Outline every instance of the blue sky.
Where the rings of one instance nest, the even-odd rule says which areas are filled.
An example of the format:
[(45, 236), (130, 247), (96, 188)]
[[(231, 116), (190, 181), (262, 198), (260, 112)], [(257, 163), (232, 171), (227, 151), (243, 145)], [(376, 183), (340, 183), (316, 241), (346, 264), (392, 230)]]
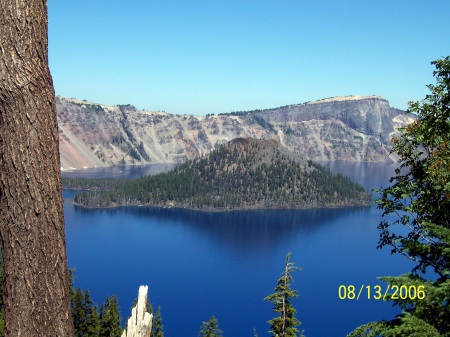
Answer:
[(49, 0), (49, 58), (56, 94), (110, 105), (130, 103), (140, 109), (159, 110), (180, 114), (202, 114), (269, 108), (343, 95), (379, 95), (389, 100), (392, 107), (406, 109), (408, 100), (421, 100), (428, 92), (425, 84), (434, 83), (431, 61), (450, 54), (450, 1), (398, 1), (308, 1), (220, 0), (216, 1), (86, 0), (67, 1)]

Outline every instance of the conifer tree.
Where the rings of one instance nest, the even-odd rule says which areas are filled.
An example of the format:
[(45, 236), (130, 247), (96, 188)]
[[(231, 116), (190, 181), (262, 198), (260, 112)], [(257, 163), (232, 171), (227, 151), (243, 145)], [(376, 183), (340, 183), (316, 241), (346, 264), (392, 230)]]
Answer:
[(89, 323), (87, 336), (92, 337), (100, 337), (101, 328), (101, 324), (98, 309), (96, 305), (95, 304), (92, 308), (92, 312), (90, 318)]
[(199, 335), (199, 337), (222, 337), (222, 331), (219, 329), (218, 322), (214, 315), (213, 315), (208, 322), (202, 322), (201, 329)]
[(84, 292), (84, 296), (83, 307), (85, 318), (84, 325), (83, 323), (82, 328), (83, 336), (89, 336), (89, 333), (90, 327), (92, 323), (92, 319), (93, 313), (95, 308), (88, 289), (87, 288)]
[(151, 337), (164, 337), (163, 327), (161, 314), (161, 310), (160, 306), (158, 306), (156, 314), (153, 319)]
[[(293, 281), (292, 273), (296, 270), (302, 270), (298, 267), (295, 267), (295, 263), (289, 261), (291, 253), (287, 253), (284, 270), (275, 287), (275, 292), (263, 299), (272, 303), (274, 312), (280, 315), (268, 321), (271, 326), (270, 332), (276, 337), (295, 337), (298, 330), (296, 327), (302, 323), (295, 318), (296, 311), (291, 302), (291, 298), (298, 298), (298, 290), (291, 290), (291, 284)], [(304, 336), (301, 333), (300, 336)]]
[(72, 315), (74, 327), (75, 337), (83, 337), (83, 328), (86, 324), (86, 314), (84, 306), (84, 296), (81, 288), (77, 288), (74, 294), (72, 302)]
[(100, 323), (101, 327), (101, 336), (110, 337), (120, 337), (122, 332), (121, 324), (121, 317), (119, 309), (117, 297), (113, 295), (110, 297), (106, 297), (105, 305), (102, 307)]

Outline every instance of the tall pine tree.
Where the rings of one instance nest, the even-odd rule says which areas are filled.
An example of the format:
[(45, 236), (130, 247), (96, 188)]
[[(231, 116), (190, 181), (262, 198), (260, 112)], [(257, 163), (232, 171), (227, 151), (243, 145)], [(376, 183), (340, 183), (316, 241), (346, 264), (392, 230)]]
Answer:
[(101, 309), (100, 322), (101, 327), (101, 331), (100, 336), (111, 337), (120, 337), (122, 332), (121, 324), (121, 317), (119, 309), (117, 297), (113, 296), (109, 297), (107, 295), (106, 299), (105, 304)]
[(84, 296), (81, 288), (77, 288), (77, 289), (74, 293), (72, 300), (72, 315), (74, 327), (75, 337), (83, 337), (83, 329), (86, 324), (86, 314), (84, 306)]
[(163, 327), (161, 314), (161, 310), (160, 306), (158, 306), (156, 314), (153, 318), (152, 327), (151, 337), (164, 337)]
[(92, 309), (91, 315), (90, 317), (88, 329), (87, 336), (92, 337), (100, 337), (101, 328), (101, 324), (98, 309), (96, 305), (94, 305)]
[[(292, 273), (296, 270), (302, 270), (299, 268), (294, 266), (295, 264), (289, 260), (291, 253), (288, 253), (286, 259), (284, 270), (275, 287), (275, 292), (263, 299), (272, 303), (274, 312), (280, 315), (268, 321), (271, 326), (270, 332), (276, 337), (295, 337), (297, 332), (299, 331), (296, 327), (302, 323), (295, 318), (296, 311), (291, 302), (291, 298), (298, 298), (298, 290), (291, 290), (291, 284), (293, 281)], [(300, 336), (304, 336), (301, 333)]]

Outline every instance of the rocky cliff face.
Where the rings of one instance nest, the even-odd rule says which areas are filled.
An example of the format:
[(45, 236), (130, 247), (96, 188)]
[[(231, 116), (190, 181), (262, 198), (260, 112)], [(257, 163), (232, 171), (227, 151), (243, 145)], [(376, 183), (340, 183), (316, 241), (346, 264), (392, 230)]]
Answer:
[(57, 106), (60, 137), (61, 165), (63, 169), (126, 164), (161, 163), (183, 162), (196, 156), (204, 154), (218, 145), (238, 137), (274, 139), (304, 158), (315, 160), (390, 161), (388, 154), (391, 147), (390, 139), (396, 132), (397, 128), (410, 123), (413, 119), (404, 115), (403, 111), (391, 108), (386, 100), (375, 96), (365, 97), (352, 96), (333, 98), (315, 102), (288, 106), (272, 109), (213, 116), (176, 115), (163, 112), (140, 111), (130, 105), (109, 106), (72, 99), (57, 97)]

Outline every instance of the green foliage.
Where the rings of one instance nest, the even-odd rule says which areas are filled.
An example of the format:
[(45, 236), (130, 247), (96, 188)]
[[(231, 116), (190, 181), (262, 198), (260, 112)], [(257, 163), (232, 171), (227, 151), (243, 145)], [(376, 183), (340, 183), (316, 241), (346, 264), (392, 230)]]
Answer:
[[(348, 336), (450, 336), (450, 93), (450, 58), (446, 58), (432, 62), (436, 67), (434, 74), (438, 84), (427, 86), (431, 91), (422, 102), (411, 102), (408, 112), (418, 115), (418, 120), (402, 129), (401, 137), (393, 139), (394, 146), (392, 151), (400, 157), (400, 166), (391, 180), (392, 186), (380, 190), (381, 196), (377, 201), (379, 208), (384, 210), (383, 216), (392, 214), (397, 217), (392, 223), (384, 219), (378, 227), (380, 232), (379, 248), (390, 245), (392, 253), (398, 253), (417, 263), (410, 274), (393, 277), (380, 278), (390, 285), (424, 285), (426, 297), (422, 300), (388, 298), (403, 310), (403, 314), (390, 322), (373, 322), (359, 328)], [(423, 278), (427, 270), (432, 272), (430, 279)], [(400, 231), (395, 227), (405, 227), (408, 232)]]
[(106, 303), (100, 307), (100, 311), (92, 301), (88, 289), (83, 292), (81, 288), (73, 289), (72, 287), (71, 296), (72, 317), (74, 325), (75, 337), (109, 337), (120, 336), (122, 331), (120, 324), (121, 319), (117, 299), (116, 297), (106, 298)]
[[(71, 311), (74, 327), (75, 337), (110, 337), (121, 336), (122, 330), (120, 326), (121, 319), (118, 304), (116, 297), (106, 298), (106, 304), (101, 306), (100, 311), (97, 306), (93, 303), (88, 290), (83, 291), (79, 286), (75, 291), (73, 286), (74, 276), (74, 269), (69, 269), (70, 284), (71, 306)], [(4, 337), (4, 314), (3, 307), (2, 268), (1, 251), (0, 254), (0, 337)]]
[(222, 337), (222, 332), (219, 328), (217, 319), (213, 315), (208, 322), (202, 322), (201, 329), (199, 335), (199, 337)]
[(110, 297), (106, 297), (105, 305), (100, 308), (100, 336), (116, 337), (120, 337), (122, 333), (122, 329), (120, 325), (121, 321), (121, 318), (118, 303), (117, 297), (113, 295)]
[(364, 188), (341, 175), (334, 175), (325, 167), (309, 162), (308, 165), (295, 161), (269, 141), (260, 141), (249, 139), (238, 139), (212, 151), (206, 156), (187, 161), (168, 173), (145, 177), (135, 180), (64, 178), (63, 183), (65, 187), (82, 189), (86, 191), (75, 194), (75, 202), (89, 207), (134, 204), (148, 204), (162, 206), (172, 205), (196, 209), (220, 208), (225, 209), (248, 208), (290, 208), (355, 205), (369, 205), (372, 197), (365, 192)]
[(259, 125), (265, 129), (269, 130), (270, 132), (277, 133), (277, 132), (272, 124), (268, 122), (263, 118), (257, 115), (254, 115), (253, 118)]
[(104, 112), (104, 109), (98, 104), (91, 104), (87, 103), (88, 101), (83, 99), (82, 102), (86, 102), (84, 103), (80, 103), (72, 101), (71, 103), (78, 106), (83, 107), (90, 110), (94, 110), (92, 111), (98, 113), (100, 112)]
[(111, 143), (114, 145), (121, 145), (123, 143), (127, 143), (127, 142), (121, 133), (117, 135), (113, 135), (111, 138)]
[[(149, 160), (149, 156), (146, 152), (142, 141), (136, 147), (126, 140), (122, 134), (118, 134), (112, 136), (110, 140), (112, 144), (121, 148), (121, 150), (129, 154), (134, 160), (140, 161), (143, 157), (145, 160)], [(132, 142), (134, 139), (131, 132), (126, 128), (128, 127), (123, 123), (124, 130), (129, 138)], [(125, 163), (124, 159), (121, 160)]]
[(160, 306), (158, 306), (156, 314), (153, 318), (152, 322), (152, 326), (151, 337), (164, 337), (163, 327), (161, 314), (161, 310)]
[(131, 147), (130, 146), (128, 154), (134, 159), (138, 161), (141, 161), (141, 158), (138, 152), (135, 148)]
[(92, 308), (90, 317), (89, 318), (89, 324), (87, 327), (87, 334), (86, 336), (98, 337), (102, 336), (101, 333), (101, 323), (100, 318), (99, 311), (96, 305), (95, 304)]
[(140, 141), (140, 143), (138, 147), (137, 148), (137, 149), (139, 153), (142, 157), (144, 160), (149, 161), (150, 159), (150, 158), (146, 151), (145, 150), (144, 145), (142, 141)]
[(218, 113), (218, 116), (243, 116), (247, 115), (251, 113), (251, 111), (232, 111), (234, 112), (226, 113)]
[(395, 320), (389, 322), (385, 321), (377, 322), (373, 322), (360, 327), (348, 335), (347, 337), (376, 337), (380, 336), (389, 337), (406, 337), (404, 336), (413, 337), (438, 337), (442, 336), (435, 328), (419, 318), (410, 314), (406, 313)]
[(72, 303), (72, 315), (74, 327), (75, 336), (84, 336), (85, 328), (87, 324), (86, 313), (85, 309), (86, 309), (84, 301), (84, 296), (80, 287), (75, 292)]
[(296, 270), (302, 270), (294, 265), (296, 264), (290, 261), (290, 253), (287, 253), (284, 270), (275, 287), (275, 292), (263, 299), (272, 303), (274, 312), (280, 315), (268, 321), (271, 326), (270, 332), (276, 337), (295, 337), (299, 330), (296, 328), (302, 323), (295, 318), (296, 311), (291, 302), (292, 298), (298, 298), (298, 291), (290, 289), (293, 281), (292, 273)]
[(286, 135), (295, 135), (295, 132), (289, 124), (287, 127), (285, 126), (282, 127), (283, 130)]

